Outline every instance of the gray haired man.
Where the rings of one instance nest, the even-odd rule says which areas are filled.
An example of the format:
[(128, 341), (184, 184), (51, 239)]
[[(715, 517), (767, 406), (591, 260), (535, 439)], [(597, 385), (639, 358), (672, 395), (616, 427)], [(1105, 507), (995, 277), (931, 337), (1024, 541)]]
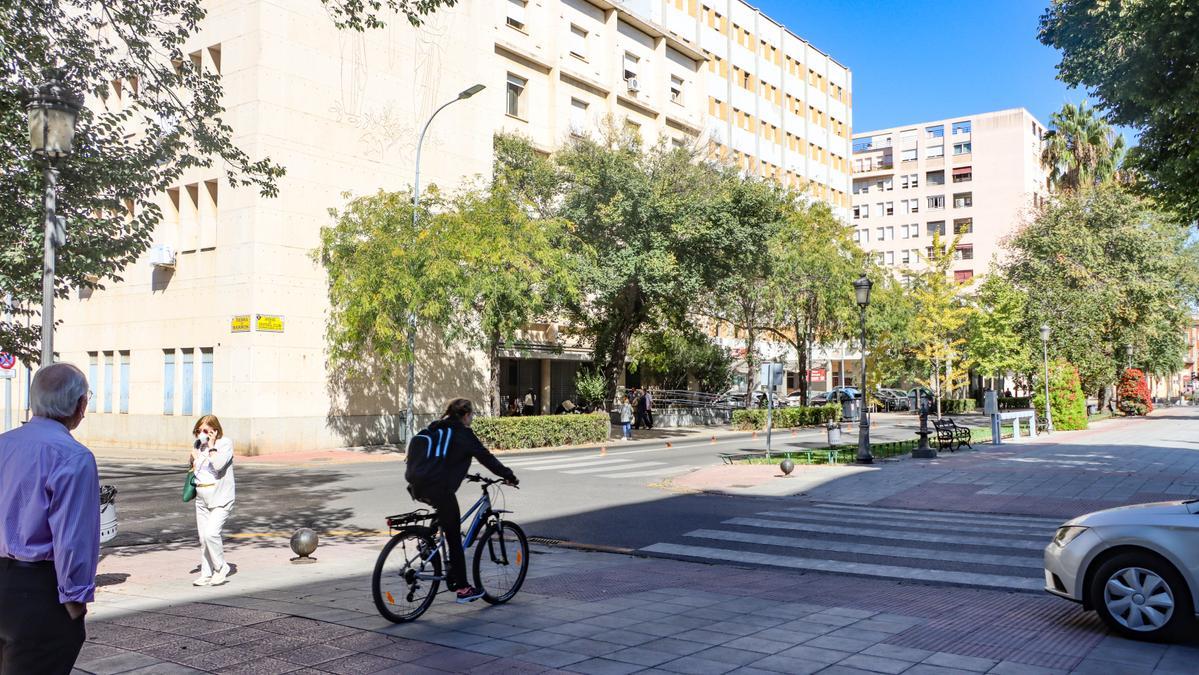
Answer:
[(85, 639), (84, 618), (87, 603), (93, 601), (99, 553), (99, 486), (95, 457), (69, 434), (84, 419), (89, 397), (87, 380), (79, 369), (65, 362), (40, 368), (32, 380), (30, 394), (33, 418), (21, 427), (0, 435), (0, 673), (70, 673)]

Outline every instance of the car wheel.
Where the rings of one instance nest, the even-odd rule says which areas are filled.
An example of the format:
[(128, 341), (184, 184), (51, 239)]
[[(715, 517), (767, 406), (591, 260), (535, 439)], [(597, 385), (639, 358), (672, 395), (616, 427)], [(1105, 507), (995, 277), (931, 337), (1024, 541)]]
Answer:
[(1131, 552), (1118, 555), (1103, 563), (1094, 574), (1089, 592), (1091, 603), (1105, 623), (1120, 635), (1136, 639), (1149, 640), (1167, 639), (1180, 633), (1192, 619), (1193, 612), (1190, 592), (1182, 578), (1171, 564), (1152, 554)]

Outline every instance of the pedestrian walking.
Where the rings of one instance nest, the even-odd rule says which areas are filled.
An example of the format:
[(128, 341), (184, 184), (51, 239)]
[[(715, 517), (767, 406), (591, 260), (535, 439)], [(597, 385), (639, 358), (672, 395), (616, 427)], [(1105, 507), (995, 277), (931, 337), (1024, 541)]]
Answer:
[(622, 427), (622, 440), (628, 441), (632, 439), (631, 427), (634, 413), (632, 405), (630, 404), (629, 397), (626, 395), (622, 397), (622, 402), (619, 410)]
[(633, 393), (632, 404), (634, 413), (633, 424), (633, 429), (642, 429), (645, 425), (644, 390), (638, 387), (633, 389)]
[(646, 428), (652, 430), (654, 425), (653, 410), (653, 397), (648, 389), (644, 391), (644, 408), (645, 424)]
[(70, 433), (84, 418), (90, 396), (87, 380), (79, 369), (65, 362), (39, 368), (30, 385), (31, 419), (19, 428), (0, 435), (0, 673), (17, 675), (27, 673), (70, 674), (86, 637), (84, 621), (88, 603), (94, 601), (95, 579), (99, 556), (99, 483), (95, 459), (90, 450), (75, 440)]
[(534, 390), (530, 388), (525, 395), (523, 399), (523, 405), (522, 414), (526, 416), (530, 416), (535, 414), (536, 407), (536, 396)]
[(194, 439), (191, 460), (191, 468), (195, 476), (195, 505), (197, 528), (201, 551), (200, 576), (192, 582), (197, 586), (219, 585), (225, 583), (230, 568), (224, 557), (222, 533), (223, 527), (234, 506), (235, 498), (235, 485), (233, 467), (234, 446), (231, 439), (224, 437), (222, 426), (216, 416), (209, 414), (199, 418), (193, 428)]

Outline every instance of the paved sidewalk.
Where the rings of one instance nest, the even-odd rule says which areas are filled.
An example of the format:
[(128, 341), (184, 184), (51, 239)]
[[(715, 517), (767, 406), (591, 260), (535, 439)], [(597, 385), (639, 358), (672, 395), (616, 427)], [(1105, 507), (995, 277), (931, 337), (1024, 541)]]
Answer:
[(1072, 671), (1132, 674), (1194, 672), (1199, 646), (1138, 644), (1105, 635), (1096, 617), (1067, 602), (1046, 596), (931, 586), (787, 571), (768, 571), (537, 547), (524, 590), (508, 605), (492, 607), (480, 602), (463, 606), (440, 599), (419, 622), (395, 626), (377, 617), (369, 596), (369, 575), (382, 537), (322, 544), (316, 565), (290, 565), (285, 541), (231, 545), (227, 556), (236, 569), (225, 586), (198, 589), (190, 585), (195, 549), (122, 551), (106, 556), (100, 566), (100, 582), (77, 672), (96, 673), (417, 673), (450, 672), (511, 673), (571, 672), (584, 673), (908, 673), (912, 675), (981, 672), (1029, 675)]

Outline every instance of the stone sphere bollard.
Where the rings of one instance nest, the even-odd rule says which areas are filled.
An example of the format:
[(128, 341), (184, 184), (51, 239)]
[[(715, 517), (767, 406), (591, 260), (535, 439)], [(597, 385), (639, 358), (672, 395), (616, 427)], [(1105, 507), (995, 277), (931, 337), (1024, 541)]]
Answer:
[(794, 462), (790, 458), (786, 458), (780, 463), (779, 467), (785, 476), (790, 476), (795, 467)]
[(316, 562), (315, 558), (309, 557), (316, 549), (319, 543), (319, 539), (316, 532), (309, 528), (299, 528), (293, 534), (290, 540), (290, 546), (293, 552), (297, 553), (297, 557), (291, 558), (291, 562), (299, 564)]

